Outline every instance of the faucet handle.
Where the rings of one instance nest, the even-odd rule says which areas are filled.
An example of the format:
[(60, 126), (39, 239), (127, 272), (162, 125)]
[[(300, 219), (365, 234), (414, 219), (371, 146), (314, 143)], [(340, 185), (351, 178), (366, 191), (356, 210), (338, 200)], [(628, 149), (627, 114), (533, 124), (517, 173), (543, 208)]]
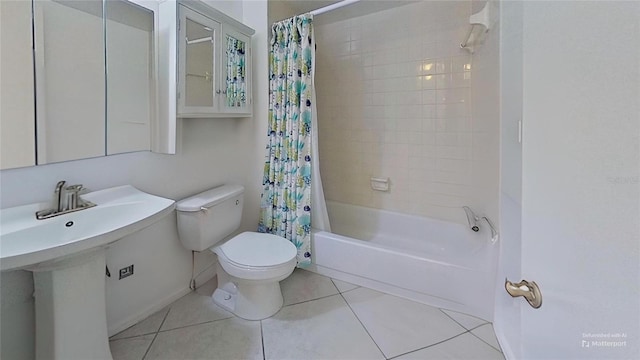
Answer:
[(469, 225), (472, 231), (477, 232), (479, 231), (479, 227), (476, 222), (480, 221), (480, 219), (471, 208), (467, 206), (463, 206), (462, 208), (463, 208), (466, 214)]
[(73, 192), (78, 192), (82, 190), (83, 189), (83, 185), (81, 184), (77, 184), (75, 185), (71, 185), (66, 187), (65, 190)]
[(81, 184), (75, 184), (77, 185), (72, 185), (65, 188), (65, 190), (76, 194), (79, 195), (85, 194), (90, 191)]
[(85, 205), (85, 201), (80, 198), (80, 191), (86, 190), (81, 183), (75, 185), (71, 185), (65, 188), (67, 192), (67, 199), (66, 197), (67, 205), (67, 209), (72, 210)]

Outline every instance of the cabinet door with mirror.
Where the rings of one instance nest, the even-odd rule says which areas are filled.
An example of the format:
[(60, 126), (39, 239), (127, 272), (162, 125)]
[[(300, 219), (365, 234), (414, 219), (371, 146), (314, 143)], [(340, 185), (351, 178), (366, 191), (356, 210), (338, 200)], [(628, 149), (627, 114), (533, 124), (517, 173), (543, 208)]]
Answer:
[(222, 65), (225, 78), (223, 91), (223, 112), (243, 114), (251, 114), (250, 81), (250, 67), (247, 65), (251, 64), (250, 57), (250, 37), (240, 33), (232, 28), (225, 26), (223, 28), (223, 45), (224, 47)]
[(190, 1), (182, 1), (179, 6), (177, 23), (178, 39), (177, 115), (184, 118), (197, 117), (248, 117), (252, 114), (251, 97), (251, 81), (250, 76), (251, 60), (250, 55), (253, 30), (201, 3)]
[(219, 99), (220, 91), (218, 87), (219, 73), (216, 55), (216, 48), (219, 44), (221, 24), (184, 6), (180, 6), (178, 28), (179, 34), (178, 38), (179, 46), (178, 53), (180, 58), (178, 62), (179, 66), (178, 89), (177, 95), (178, 101), (178, 113), (184, 116), (213, 114), (219, 112)]
[[(122, 0), (89, 0), (75, 1), (53, 0), (1, 1), (2, 47), (2, 91), (0, 95), (2, 140), (15, 134), (31, 141), (2, 141), (0, 169), (88, 158), (132, 151), (150, 150), (152, 121), (155, 117), (154, 14), (150, 10)], [(23, 79), (19, 82), (5, 76), (12, 68)], [(4, 41), (8, 31), (18, 39), (22, 41)], [(21, 94), (23, 100), (17, 104), (11, 94)], [(35, 101), (23, 101), (30, 96)]]
[(25, 1), (0, 1), (0, 149), (0, 169), (30, 166), (35, 164), (36, 159), (34, 89), (32, 50), (31, 2)]

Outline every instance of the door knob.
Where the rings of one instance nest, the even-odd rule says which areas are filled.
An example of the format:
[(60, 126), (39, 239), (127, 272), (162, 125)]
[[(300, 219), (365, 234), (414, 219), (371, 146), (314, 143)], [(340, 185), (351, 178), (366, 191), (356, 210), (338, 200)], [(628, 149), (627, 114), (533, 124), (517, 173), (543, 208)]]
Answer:
[(525, 298), (528, 303), (535, 309), (540, 308), (542, 304), (542, 296), (540, 290), (538, 286), (535, 282), (531, 281), (523, 280), (518, 283), (513, 283), (506, 279), (505, 280), (505, 288), (509, 295), (513, 297), (521, 296)]

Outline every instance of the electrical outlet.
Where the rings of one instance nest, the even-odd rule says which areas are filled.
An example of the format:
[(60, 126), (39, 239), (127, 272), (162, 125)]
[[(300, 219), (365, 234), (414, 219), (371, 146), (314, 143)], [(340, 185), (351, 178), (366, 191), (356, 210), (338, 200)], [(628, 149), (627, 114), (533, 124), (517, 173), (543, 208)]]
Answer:
[(134, 271), (134, 266), (133, 264), (131, 265), (126, 267), (119, 270), (119, 279), (122, 279), (127, 277), (133, 275)]

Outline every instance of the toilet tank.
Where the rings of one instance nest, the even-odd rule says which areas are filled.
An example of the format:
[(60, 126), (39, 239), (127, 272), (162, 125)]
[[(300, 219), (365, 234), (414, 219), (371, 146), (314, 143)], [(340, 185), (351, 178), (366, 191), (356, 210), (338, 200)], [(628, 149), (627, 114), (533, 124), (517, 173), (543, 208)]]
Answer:
[(176, 205), (178, 231), (180, 240), (184, 247), (190, 250), (202, 251), (213, 246), (239, 228), (242, 214), (244, 188), (239, 185), (223, 185), (179, 201)]

